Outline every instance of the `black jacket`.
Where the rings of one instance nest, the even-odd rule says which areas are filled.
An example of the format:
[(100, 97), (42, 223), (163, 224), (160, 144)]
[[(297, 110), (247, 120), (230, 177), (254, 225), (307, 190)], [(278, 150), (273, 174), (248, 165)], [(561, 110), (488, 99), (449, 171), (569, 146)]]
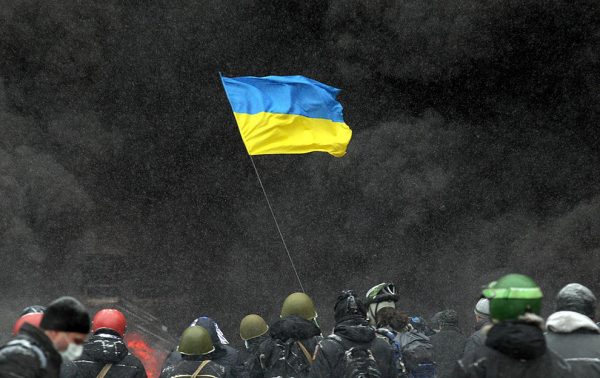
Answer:
[(169, 378), (182, 375), (185, 376), (189, 376), (193, 375), (200, 365), (207, 359), (208, 362), (201, 370), (199, 377), (211, 376), (217, 378), (221, 378), (226, 377), (226, 371), (225, 367), (205, 358), (189, 356), (186, 356), (174, 366), (171, 372), (167, 377)]
[(548, 331), (545, 336), (548, 347), (562, 357), (571, 366), (574, 377), (600, 377), (600, 330), (596, 324), (588, 317), (579, 313), (568, 311), (561, 311), (551, 315), (548, 319), (547, 324)]
[(456, 365), (451, 377), (487, 378), (517, 378), (521, 377), (534, 378), (545, 378), (572, 377), (570, 367), (563, 359), (547, 348), (541, 326), (538, 322), (541, 318), (530, 318), (526, 320), (512, 321), (504, 321), (493, 326), (487, 335), (486, 344), (472, 353), (464, 356)]
[(55, 349), (52, 342), (41, 329), (28, 324), (24, 324), (17, 335), (10, 340), (0, 348), (0, 378), (58, 378), (62, 359), (60, 355)]
[[(214, 344), (215, 351), (208, 355), (210, 360), (228, 369), (230, 369), (235, 366), (238, 360), (238, 351), (234, 348), (226, 344)], [(161, 373), (160, 378), (166, 377), (171, 372), (173, 367), (182, 360), (182, 355), (175, 350), (170, 353), (167, 357), (161, 368)]]
[(485, 340), (486, 336), (487, 328), (493, 324), (489, 321), (481, 321), (476, 324), (475, 328), (475, 332), (470, 335), (466, 341), (464, 348), (463, 355), (467, 355), (472, 353), (479, 348), (485, 345)]
[(451, 326), (445, 326), (437, 333), (430, 336), (430, 341), (433, 346), (433, 352), (436, 365), (437, 378), (444, 378), (448, 377), (454, 367), (455, 363), (462, 357), (466, 341), (466, 336), (463, 335), (457, 327)]
[(75, 363), (79, 372), (79, 377), (84, 378), (95, 378), (106, 364), (112, 364), (105, 378), (146, 378), (146, 373), (144, 367), (139, 359), (130, 353), (122, 338), (114, 334), (102, 332), (93, 336), (85, 343), (82, 355)]
[(257, 378), (262, 377), (262, 369), (260, 365), (259, 354), (259, 350), (260, 344), (266, 340), (269, 336), (266, 334), (246, 341), (246, 349), (240, 351), (238, 355), (238, 360), (235, 366), (231, 371), (230, 376), (234, 378)]
[(312, 360), (309, 361), (302, 350), (300, 344), (305, 348), (308, 354), (312, 357), (315, 351), (316, 346), (321, 339), (321, 333), (319, 328), (312, 322), (296, 316), (288, 316), (276, 322), (270, 327), (269, 336), (259, 347), (259, 359), (263, 372), (264, 378), (278, 377), (287, 378), (292, 377), (296, 378), (307, 377), (309, 373)]
[(317, 349), (314, 362), (311, 368), (310, 377), (318, 378), (323, 377), (332, 377), (331, 378), (343, 376), (345, 365), (344, 357), (346, 351), (353, 347), (357, 347), (370, 350), (376, 362), (382, 378), (391, 378), (397, 376), (392, 349), (388, 342), (382, 338), (376, 337), (375, 329), (369, 325), (365, 319), (357, 318), (343, 321), (338, 323), (334, 329), (333, 334), (321, 340)]

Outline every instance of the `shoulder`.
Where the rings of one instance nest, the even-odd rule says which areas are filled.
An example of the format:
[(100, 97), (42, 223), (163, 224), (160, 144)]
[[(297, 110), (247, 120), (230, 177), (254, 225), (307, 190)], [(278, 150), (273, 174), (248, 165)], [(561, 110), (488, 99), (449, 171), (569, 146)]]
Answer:
[(6, 343), (5, 345), (0, 348), (0, 363), (4, 362), (4, 363), (16, 360), (22, 361), (23, 365), (32, 366), (36, 368), (45, 368), (48, 363), (48, 358), (42, 349), (37, 345), (28, 339), (26, 338), (15, 338)]

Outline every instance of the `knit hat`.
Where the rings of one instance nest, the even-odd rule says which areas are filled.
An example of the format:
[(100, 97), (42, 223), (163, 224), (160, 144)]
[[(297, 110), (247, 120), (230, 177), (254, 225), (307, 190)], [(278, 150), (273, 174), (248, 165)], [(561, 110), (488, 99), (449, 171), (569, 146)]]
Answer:
[(363, 301), (358, 297), (354, 291), (350, 290), (347, 290), (342, 292), (339, 296), (337, 301), (334, 307), (334, 316), (336, 323), (338, 323), (348, 319), (355, 318), (366, 318), (366, 310)]
[(45, 330), (49, 330), (69, 332), (74, 332), (86, 334), (90, 331), (90, 317), (82, 304), (74, 298), (70, 297), (61, 297), (52, 302), (47, 308), (41, 321), (40, 328)]
[(595, 295), (586, 287), (577, 283), (570, 283), (561, 289), (556, 298), (556, 311), (571, 311), (580, 313), (587, 316), (592, 319), (594, 319), (597, 301)]
[(477, 303), (474, 310), (475, 314), (481, 317), (486, 318), (490, 318), (490, 316), (489, 299), (485, 298), (481, 298)]
[(456, 311), (451, 309), (450, 309), (439, 312), (434, 317), (436, 320), (440, 328), (444, 328), (450, 326), (458, 327), (458, 315)]

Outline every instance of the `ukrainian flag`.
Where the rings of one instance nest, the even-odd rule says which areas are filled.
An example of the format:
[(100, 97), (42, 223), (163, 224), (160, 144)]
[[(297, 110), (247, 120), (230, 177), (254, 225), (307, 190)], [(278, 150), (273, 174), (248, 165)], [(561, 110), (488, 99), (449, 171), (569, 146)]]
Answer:
[(337, 157), (345, 155), (347, 146), (351, 138), (352, 130), (344, 123), (342, 105), (335, 99), (341, 90), (302, 76), (237, 77), (231, 78), (221, 76), (222, 82), (236, 119), (243, 141), (250, 155), (279, 154), (299, 154), (318, 151), (325, 152)]

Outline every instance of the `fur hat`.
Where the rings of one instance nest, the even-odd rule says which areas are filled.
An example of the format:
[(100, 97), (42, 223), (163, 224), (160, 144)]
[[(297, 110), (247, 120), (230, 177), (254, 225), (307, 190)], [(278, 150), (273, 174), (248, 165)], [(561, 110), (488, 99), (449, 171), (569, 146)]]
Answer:
[(74, 332), (86, 334), (90, 331), (90, 319), (89, 315), (82, 304), (74, 298), (70, 297), (61, 297), (52, 302), (47, 308), (39, 328), (46, 330), (51, 330), (69, 332)]

